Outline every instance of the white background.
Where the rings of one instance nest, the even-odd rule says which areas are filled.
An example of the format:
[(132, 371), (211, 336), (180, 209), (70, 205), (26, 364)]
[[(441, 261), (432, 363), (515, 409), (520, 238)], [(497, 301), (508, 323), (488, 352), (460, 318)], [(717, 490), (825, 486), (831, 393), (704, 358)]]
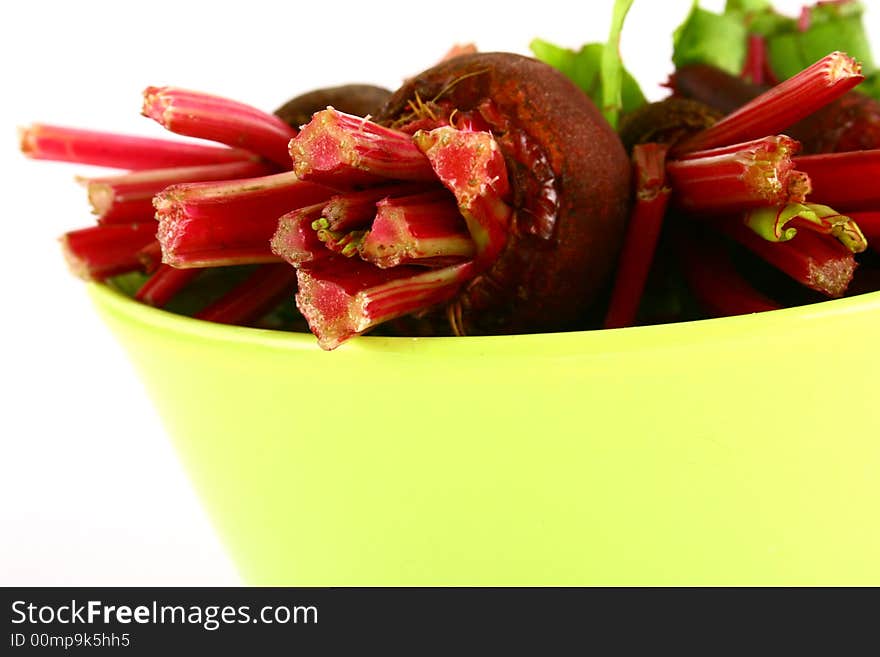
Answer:
[[(145, 86), (170, 84), (213, 92), (271, 110), (291, 96), (321, 86), (366, 81), (394, 88), (402, 79), (432, 64), (454, 43), (475, 42), (481, 50), (506, 50), (528, 54), (528, 42), (536, 36), (570, 47), (605, 39), (612, 0), (516, 2), (268, 2), (253, 0), (202, 2), (43, 2), (20, 0), (0, 3), (0, 69), (3, 89), (0, 104), (0, 224), (3, 238), (0, 242), (0, 368), (3, 386), (0, 397), (0, 585), (233, 585), (241, 581), (204, 515), (155, 413), (125, 356), (93, 312), (82, 284), (67, 273), (56, 241), (60, 233), (92, 222), (84, 194), (73, 175), (97, 172), (81, 166), (27, 161), (18, 152), (15, 126), (43, 122), (161, 136), (161, 129), (139, 115), (141, 92)], [(659, 85), (670, 72), (671, 31), (686, 15), (691, 0), (636, 0), (621, 44), (624, 58), (652, 99), (663, 97)], [(876, 39), (880, 17), (872, 12), (868, 18)], [(800, 2), (780, 1), (779, 8), (795, 12)], [(719, 10), (723, 1), (706, 1), (702, 6)]]

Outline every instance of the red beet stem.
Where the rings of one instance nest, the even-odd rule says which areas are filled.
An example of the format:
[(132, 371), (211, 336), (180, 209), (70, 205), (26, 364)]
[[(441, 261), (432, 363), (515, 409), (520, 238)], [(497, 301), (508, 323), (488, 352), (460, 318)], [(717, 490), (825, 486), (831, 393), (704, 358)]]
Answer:
[(142, 248), (138, 253), (138, 258), (145, 272), (152, 275), (162, 264), (162, 251), (161, 246), (158, 240), (154, 240)]
[(429, 189), (424, 183), (399, 183), (370, 187), (361, 191), (349, 192), (332, 197), (323, 209), (322, 217), (327, 221), (326, 229), (340, 231), (366, 227), (374, 219), (376, 212), (376, 203), (385, 198), (390, 198), (412, 194)]
[(152, 222), (146, 223), (94, 226), (68, 232), (61, 237), (63, 251), (71, 271), (78, 276), (87, 280), (102, 280), (111, 276), (138, 270), (142, 268), (139, 252), (143, 247), (155, 240), (156, 225)]
[(145, 170), (116, 176), (85, 179), (89, 200), (99, 223), (129, 223), (133, 221), (152, 219), (154, 214), (153, 197), (170, 185), (180, 183), (223, 180), (262, 176), (272, 173), (274, 169), (268, 165), (257, 161), (242, 161), (220, 164)]
[(258, 320), (277, 306), (285, 297), (293, 295), (296, 287), (296, 270), (285, 263), (261, 265), (244, 280), (216, 301), (197, 313), (195, 317), (203, 320), (227, 324), (248, 325)]
[(88, 165), (137, 170), (218, 164), (253, 160), (255, 156), (246, 150), (189, 143), (185, 142), (80, 129), (46, 124), (33, 124), (20, 130), (20, 148), (24, 154), (34, 159), (62, 161)]
[(748, 36), (746, 56), (741, 78), (756, 85), (762, 85), (766, 83), (773, 84), (777, 84), (778, 82), (770, 66), (766, 40), (762, 35), (756, 34), (751, 34)]
[(810, 191), (809, 179), (801, 173), (795, 171), (791, 156), (799, 150), (799, 143), (786, 136), (781, 135), (709, 150), (689, 153), (682, 158), (668, 163), (667, 170), (674, 191), (673, 200), (678, 207), (693, 213), (729, 213), (748, 208), (770, 205), (781, 205), (791, 202), (802, 202)]
[(199, 267), (272, 262), (280, 259), (271, 250), (270, 241), (275, 233), (280, 217), (293, 209), (325, 201), (335, 192), (326, 187), (298, 179), (292, 171), (263, 177), (220, 182), (190, 183), (171, 186), (155, 197), (155, 205), (159, 226), (157, 236), (162, 246), (163, 262), (178, 267)]
[(856, 210), (868, 210), (880, 208), (880, 149), (801, 156), (794, 159), (796, 167), (808, 174), (812, 183), (812, 199), (845, 212)]
[(166, 264), (161, 264), (145, 283), (141, 286), (135, 296), (136, 300), (155, 307), (163, 307), (194, 278), (200, 273), (200, 269), (179, 269)]
[(504, 201), (510, 194), (510, 186), (504, 158), (498, 145), (491, 133), (459, 130), (450, 126), (445, 126), (428, 131), (418, 131), (412, 139), (426, 155), (437, 177), (454, 195), (476, 249), (475, 263), (478, 269), (484, 269), (492, 265), (506, 245), (513, 209)]
[(178, 134), (210, 140), (249, 150), (274, 162), (285, 169), (291, 168), (287, 147), (289, 142), (297, 132), (278, 117), (243, 103), (199, 92), (171, 87), (148, 87), (144, 92), (143, 115), (153, 119), (169, 130)]
[(298, 267), (332, 255), (332, 253), (319, 238), (312, 224), (321, 217), (325, 204), (322, 202), (317, 204), (292, 211), (282, 216), (278, 221), (278, 225), (270, 243), (272, 252), (293, 266)]
[(358, 259), (333, 256), (315, 264), (297, 269), (298, 281), (297, 306), (306, 318), (321, 347), (328, 350), (335, 348), (348, 339), (386, 321), (448, 301), (457, 293), (463, 283), (475, 275), (474, 265), (470, 262), (432, 270), (410, 266), (381, 269)]
[(801, 230), (790, 240), (783, 242), (771, 242), (759, 236), (739, 219), (734, 219), (716, 224), (722, 231), (792, 278), (805, 286), (834, 298), (843, 296), (853, 277), (856, 265), (853, 253), (834, 238), (807, 230)]
[(313, 115), (312, 119), (290, 143), (289, 150), (295, 172), (301, 178), (342, 188), (386, 182), (390, 179), (424, 181), (436, 181), (436, 177), (426, 157), (414, 144), (409, 134), (381, 126), (369, 120), (340, 112), (331, 107)]
[(736, 269), (727, 251), (717, 238), (702, 234), (698, 240), (682, 231), (677, 240), (679, 260), (689, 288), (699, 304), (706, 313), (713, 317), (733, 316), (779, 309), (781, 305), (754, 289)]
[(714, 125), (679, 143), (673, 149), (673, 156), (694, 151), (705, 150), (728, 144), (753, 140), (765, 135), (779, 133), (838, 98), (859, 84), (864, 78), (861, 72), (861, 65), (844, 53), (834, 52), (787, 80), (777, 85), (719, 121)]
[(383, 200), (378, 203), (375, 219), (358, 249), (361, 258), (381, 268), (394, 267), (403, 264), (415, 264), (439, 266), (452, 264), (474, 256), (475, 246), (453, 196), (445, 190)]
[(617, 270), (611, 299), (604, 322), (605, 328), (619, 328), (634, 325), (639, 305), (653, 260), (671, 191), (666, 185), (665, 162), (668, 145), (650, 143), (634, 146), (633, 157), (636, 179), (636, 199), (634, 208), (628, 224)]

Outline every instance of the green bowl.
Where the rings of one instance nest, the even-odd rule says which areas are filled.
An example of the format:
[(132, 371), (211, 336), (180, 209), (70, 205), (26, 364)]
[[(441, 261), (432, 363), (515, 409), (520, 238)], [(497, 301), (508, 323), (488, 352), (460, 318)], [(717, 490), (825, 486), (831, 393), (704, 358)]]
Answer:
[(215, 325), (145, 307), (102, 285), (91, 285), (94, 302), (139, 369), (201, 499), (247, 583), (265, 585), (880, 585), (880, 415), (878, 411), (880, 293), (758, 315), (633, 329), (520, 336), (457, 338), (358, 338), (329, 353), (320, 350), (311, 336)]

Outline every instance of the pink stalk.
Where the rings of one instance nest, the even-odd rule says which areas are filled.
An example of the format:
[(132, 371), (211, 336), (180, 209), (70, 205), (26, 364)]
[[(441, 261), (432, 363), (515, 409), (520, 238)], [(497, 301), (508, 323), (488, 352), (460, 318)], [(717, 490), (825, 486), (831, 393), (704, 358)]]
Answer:
[(151, 274), (157, 270), (162, 264), (162, 250), (159, 240), (155, 239), (143, 247), (138, 253), (138, 258), (141, 263), (143, 268), (146, 273)]
[(798, 18), (797, 25), (797, 29), (802, 32), (808, 31), (812, 21), (812, 12), (810, 7), (805, 6), (802, 7)]
[(505, 246), (513, 211), (505, 201), (510, 194), (510, 186), (503, 155), (491, 133), (459, 130), (449, 126), (443, 126), (430, 131), (419, 131), (413, 137), (414, 142), (426, 155), (438, 178), (454, 194), (476, 248), (475, 263), (480, 270), (487, 268), (495, 261)]
[(321, 203), (301, 208), (288, 213), (279, 219), (276, 231), (273, 236), (270, 244), (272, 252), (293, 266), (298, 267), (332, 255), (332, 253), (318, 237), (317, 232), (313, 226), (313, 222), (320, 218), (325, 204)]
[(103, 226), (94, 226), (68, 232), (61, 238), (62, 246), (68, 265), (73, 273), (87, 280), (102, 280), (108, 277), (141, 269), (141, 263), (138, 254), (143, 247), (155, 240), (156, 225), (152, 222), (136, 224), (119, 224)]
[(844, 53), (833, 52), (791, 78), (777, 85), (711, 126), (675, 146), (672, 153), (673, 157), (689, 152), (709, 149), (729, 144), (753, 140), (769, 134), (777, 134), (835, 100), (864, 80), (860, 64)]
[(61, 161), (89, 165), (137, 170), (217, 164), (254, 160), (254, 154), (238, 148), (228, 148), (177, 141), (88, 130), (44, 124), (34, 124), (19, 131), (21, 152), (34, 159)]
[(255, 322), (276, 307), (285, 297), (293, 295), (296, 287), (296, 270), (287, 264), (269, 264), (260, 266), (243, 281), (216, 301), (197, 313), (195, 317), (203, 320), (226, 324), (247, 325)]
[(272, 173), (274, 169), (266, 164), (255, 161), (236, 162), (188, 167), (178, 167), (138, 171), (117, 176), (86, 179), (89, 200), (99, 223), (127, 223), (137, 220), (151, 220), (154, 214), (153, 197), (170, 185), (179, 183), (223, 180), (262, 176)]
[(748, 39), (746, 57), (742, 73), (740, 77), (745, 80), (755, 85), (772, 84), (777, 84), (778, 82), (770, 66), (767, 50), (766, 38), (758, 34), (749, 34)]
[(426, 189), (426, 185), (422, 183), (400, 183), (370, 187), (360, 191), (344, 193), (331, 198), (323, 209), (322, 218), (326, 220), (326, 224), (320, 227), (335, 231), (341, 231), (365, 227), (372, 221), (376, 213), (376, 203), (386, 197), (397, 197), (417, 193)]
[(207, 139), (252, 151), (276, 163), (285, 169), (291, 168), (287, 147), (289, 142), (297, 132), (277, 117), (246, 104), (199, 92), (170, 87), (148, 87), (144, 92), (143, 115), (153, 119), (169, 130), (182, 135)]
[(371, 121), (329, 108), (313, 115), (312, 119), (290, 143), (289, 150), (295, 172), (303, 179), (343, 188), (385, 182), (390, 179), (418, 181), (436, 181), (436, 177), (426, 157), (414, 144), (409, 134), (381, 126)]
[(454, 198), (445, 190), (379, 201), (376, 216), (369, 231), (358, 249), (361, 258), (381, 268), (395, 267), (402, 264), (441, 265), (452, 264), (474, 256), (475, 247)]
[(190, 183), (171, 186), (156, 196), (155, 203), (159, 224), (157, 236), (162, 246), (163, 262), (178, 267), (200, 267), (271, 262), (279, 260), (269, 246), (276, 229), (280, 217), (291, 210), (327, 200), (335, 191), (320, 185), (299, 180), (292, 171), (263, 177), (220, 182)]
[(739, 219), (715, 224), (725, 233), (781, 271), (805, 286), (834, 298), (843, 296), (853, 277), (856, 265), (852, 252), (833, 237), (802, 229), (790, 240), (783, 242), (771, 242), (759, 236)]
[(799, 148), (799, 143), (786, 136), (782, 135), (710, 150), (694, 152), (668, 163), (667, 172), (674, 192), (673, 199), (677, 206), (692, 213), (728, 213), (749, 208), (803, 201), (810, 190), (810, 181), (803, 173), (796, 171), (791, 157)]
[(163, 307), (179, 292), (200, 273), (200, 269), (179, 269), (163, 263), (139, 289), (135, 296), (136, 300), (155, 307)]
[(456, 294), (463, 283), (473, 277), (476, 268), (470, 262), (432, 270), (410, 266), (381, 269), (360, 260), (335, 256), (297, 270), (299, 291), (296, 296), (297, 306), (308, 321), (311, 330), (317, 337), (321, 347), (330, 351), (348, 339), (386, 321), (446, 302)]
[(605, 328), (619, 328), (634, 325), (644, 289), (653, 260), (671, 191), (666, 185), (665, 162), (668, 145), (652, 143), (636, 145), (632, 151), (637, 181), (635, 206), (629, 221), (623, 247), (621, 252), (611, 299), (604, 322)]
[(849, 212), (853, 210), (872, 210), (880, 207), (880, 149), (803, 156), (795, 158), (794, 163), (801, 170), (808, 174), (812, 183), (812, 193), (811, 198), (820, 203), (831, 206), (843, 212)]
[(683, 231), (677, 238), (679, 258), (689, 289), (705, 312), (713, 317), (735, 316), (778, 309), (782, 306), (753, 288), (736, 269), (726, 249), (716, 240), (702, 234), (698, 240)]

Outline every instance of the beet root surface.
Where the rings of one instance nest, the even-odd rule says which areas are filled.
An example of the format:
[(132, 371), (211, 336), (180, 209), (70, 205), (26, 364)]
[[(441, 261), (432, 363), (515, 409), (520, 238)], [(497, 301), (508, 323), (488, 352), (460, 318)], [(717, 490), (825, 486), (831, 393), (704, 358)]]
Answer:
[(419, 112), (412, 109), (427, 106), (431, 115), (476, 116), (491, 129), (503, 152), (513, 193), (511, 202), (515, 213), (505, 247), (492, 266), (467, 283), (446, 310), (455, 333), (466, 334), (522, 333), (567, 330), (584, 326), (588, 311), (608, 282), (622, 241), (630, 203), (630, 164), (618, 136), (584, 93), (554, 68), (527, 57), (505, 53), (484, 53), (460, 56), (444, 62), (414, 77), (393, 94), (376, 120), (405, 128), (407, 123), (418, 126)]
[(292, 98), (273, 113), (293, 128), (298, 128), (309, 121), (314, 113), (332, 106), (340, 111), (355, 115), (364, 116), (375, 113), (390, 97), (391, 92), (381, 87), (365, 84), (349, 84), (340, 86), (317, 89)]

